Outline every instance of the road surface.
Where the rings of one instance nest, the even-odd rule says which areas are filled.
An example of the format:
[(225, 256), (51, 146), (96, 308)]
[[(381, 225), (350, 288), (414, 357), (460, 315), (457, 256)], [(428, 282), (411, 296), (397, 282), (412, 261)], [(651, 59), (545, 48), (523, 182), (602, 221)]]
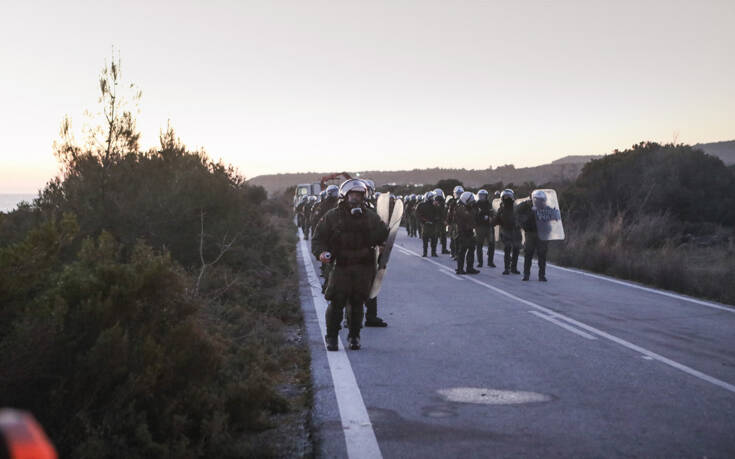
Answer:
[(300, 293), (311, 350), (314, 391), (313, 425), (318, 457), (452, 458), (502, 457), (735, 457), (735, 308), (551, 265), (547, 270), (548, 283), (538, 282), (535, 261), (530, 282), (521, 282), (519, 275), (501, 276), (502, 254), (494, 256), (499, 268), (481, 268), (481, 275), (456, 276), (450, 256), (421, 258), (421, 243), (401, 229), (378, 302), (380, 315), (390, 324), (387, 328), (364, 328), (361, 351), (344, 350), (347, 330), (341, 330), (340, 352), (327, 352), (323, 343), (325, 302), (319, 288), (318, 267), (310, 253), (309, 241), (299, 241)]

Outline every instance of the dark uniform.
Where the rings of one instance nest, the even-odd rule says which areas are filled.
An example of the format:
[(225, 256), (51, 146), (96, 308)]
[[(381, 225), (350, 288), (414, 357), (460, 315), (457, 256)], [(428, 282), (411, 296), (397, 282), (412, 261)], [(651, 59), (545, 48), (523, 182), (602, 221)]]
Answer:
[(452, 198), (446, 202), (446, 207), (447, 211), (446, 222), (448, 229), (450, 241), (450, 252), (452, 257), (456, 259), (457, 249), (457, 245), (456, 241), (458, 236), (456, 223), (455, 222), (455, 215), (457, 204), (457, 198)]
[(504, 270), (503, 274), (508, 274), (511, 272), (515, 274), (520, 274), (517, 268), (518, 259), (522, 238), (521, 230), (516, 219), (513, 201), (509, 200), (502, 200), (497, 214), (493, 220), (493, 225), (500, 225), (500, 238), (504, 246)]
[(494, 212), (491, 204), (488, 199), (484, 199), (477, 202), (476, 235), (476, 247), (478, 268), (483, 266), (483, 248), (486, 243), (488, 246), (488, 261), (487, 263), (489, 267), (495, 267), (494, 261), (495, 239), (494, 229), (492, 223)]
[(529, 280), (533, 256), (535, 252), (538, 259), (539, 281), (547, 281), (545, 274), (546, 268), (546, 260), (548, 249), (548, 241), (541, 240), (538, 236), (536, 209), (532, 205), (532, 201), (526, 201), (518, 206), (517, 211), (521, 226), (525, 233), (524, 254), (524, 263), (523, 280)]
[(349, 205), (342, 201), (336, 208), (326, 213), (317, 226), (312, 243), (312, 253), (318, 258), (322, 252), (331, 252), (333, 268), (329, 276), (325, 293), (325, 298), (330, 301), (326, 314), (327, 337), (336, 337), (341, 327), (342, 310), (349, 302), (351, 314), (350, 336), (359, 337), (362, 323), (363, 305), (368, 297), (376, 271), (375, 256), (375, 247), (386, 240), (389, 230), (373, 210), (366, 209), (359, 215), (351, 215)]
[(457, 274), (474, 273), (479, 272), (473, 268), (474, 261), (475, 241), (474, 235), (475, 221), (475, 217), (473, 209), (458, 201), (454, 214), (454, 220), (457, 236), (455, 242), (456, 248)]
[[(325, 214), (337, 206), (338, 202), (338, 197), (334, 196), (329, 196), (318, 203), (316, 208), (312, 212), (311, 218), (312, 222), (312, 229), (315, 235), (317, 225)], [(320, 270), (320, 276), (327, 279), (332, 266), (332, 263), (321, 263)], [(322, 287), (322, 292), (323, 294), (326, 287), (326, 280)]]
[(409, 199), (406, 204), (404, 214), (406, 219), (408, 236), (410, 237), (414, 237), (417, 235), (416, 222), (415, 212), (416, 206), (416, 199)]
[(442, 254), (448, 254), (451, 252), (447, 248), (447, 227), (446, 223), (447, 217), (447, 208), (446, 203), (444, 197), (438, 198), (439, 205), (440, 221), (437, 228), (438, 232), (437, 234)]
[(438, 238), (438, 227), (441, 223), (442, 214), (438, 204), (434, 203), (434, 198), (420, 203), (416, 210), (416, 215), (422, 226), (423, 256), (427, 256), (427, 250), (430, 243), (431, 247), (431, 256), (437, 256), (436, 250)]

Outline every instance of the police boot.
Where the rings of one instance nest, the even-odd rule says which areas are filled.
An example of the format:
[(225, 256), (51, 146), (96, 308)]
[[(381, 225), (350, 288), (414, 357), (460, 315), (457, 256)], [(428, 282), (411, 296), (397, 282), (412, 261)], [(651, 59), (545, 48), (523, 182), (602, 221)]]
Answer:
[(326, 346), (328, 351), (337, 351), (338, 349), (338, 336), (333, 336), (325, 335), (325, 340)]
[(510, 261), (507, 256), (504, 260), (504, 271), (501, 273), (504, 275), (509, 275), (510, 273)]
[(495, 268), (496, 266), (494, 262), (492, 253), (491, 251), (488, 255), (488, 261), (487, 263), (488, 267)]
[(359, 350), (361, 346), (360, 343), (360, 339), (359, 335), (354, 334), (350, 334), (348, 337), (349, 344), (351, 350)]
[(370, 319), (366, 319), (365, 324), (366, 327), (386, 327), (389, 325), (383, 319), (379, 317), (377, 317)]
[(545, 273), (546, 264), (544, 261), (542, 265), (540, 262), (539, 271), (539, 281), (541, 281), (546, 282), (547, 280)]
[(518, 254), (514, 253), (512, 258), (511, 267), (511, 273), (516, 274), (520, 274), (520, 272), (517, 267), (518, 263)]
[(465, 260), (460, 260), (458, 257), (457, 262), (457, 267), (455, 271), (456, 274), (461, 275), (466, 274), (466, 273), (464, 269), (464, 265), (463, 261)]
[(478, 253), (477, 258), (478, 262), (477, 265), (478, 268), (482, 268), (483, 266), (483, 258), (481, 249)]

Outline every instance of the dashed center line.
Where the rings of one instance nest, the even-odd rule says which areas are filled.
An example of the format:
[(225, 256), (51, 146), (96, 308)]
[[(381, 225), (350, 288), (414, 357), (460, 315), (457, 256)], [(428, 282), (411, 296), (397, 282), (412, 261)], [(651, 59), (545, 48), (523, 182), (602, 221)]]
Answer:
[[(502, 289), (495, 287), (474, 278), (468, 276), (467, 280), (487, 288), (506, 297), (531, 307), (546, 314), (546, 316), (561, 320), (576, 327), (613, 342), (650, 358), (656, 360), (690, 375), (722, 388), (735, 394), (735, 385), (729, 383), (704, 373), (625, 340), (604, 331), (591, 326), (559, 313), (550, 309), (519, 297)], [(422, 258), (426, 261), (451, 272), (452, 269), (438, 262), (427, 258)], [(418, 255), (409, 249), (403, 247), (403, 249), (411, 252), (415, 255)]]

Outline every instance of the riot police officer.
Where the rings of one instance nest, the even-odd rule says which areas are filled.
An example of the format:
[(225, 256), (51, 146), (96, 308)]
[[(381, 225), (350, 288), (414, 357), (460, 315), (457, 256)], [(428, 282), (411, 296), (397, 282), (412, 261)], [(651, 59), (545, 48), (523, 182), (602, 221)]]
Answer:
[(455, 243), (457, 247), (456, 258), (457, 263), (456, 274), (476, 274), (480, 272), (473, 267), (474, 261), (475, 242), (474, 233), (475, 223), (474, 206), (475, 200), (473, 192), (465, 191), (460, 196), (455, 211), (454, 220), (456, 227), (457, 235)]
[(325, 316), (327, 332), (325, 338), (327, 349), (333, 351), (338, 350), (338, 335), (343, 309), (349, 304), (351, 315), (348, 340), (351, 349), (355, 350), (360, 349), (360, 330), (362, 322), (363, 305), (368, 297), (376, 269), (375, 260), (375, 252), (376, 246), (383, 244), (388, 234), (388, 229), (376, 213), (366, 206), (367, 185), (361, 179), (349, 179), (342, 184), (339, 191), (340, 199), (338, 206), (325, 214), (317, 226), (312, 243), (312, 252), (321, 262), (335, 265), (329, 276), (325, 296), (329, 303)]
[(522, 237), (521, 230), (516, 218), (514, 206), (515, 198), (513, 191), (510, 189), (506, 189), (501, 192), (501, 204), (496, 216), (493, 220), (493, 224), (500, 226), (500, 237), (504, 247), (504, 270), (502, 274), (506, 275), (511, 273), (516, 274), (520, 274), (517, 268), (518, 259)]
[(477, 202), (476, 235), (477, 267), (483, 267), (483, 248), (486, 243), (488, 246), (488, 267), (495, 267), (494, 261), (495, 239), (494, 229), (492, 223), (494, 213), (489, 199), (489, 195), (488, 191), (484, 189), (480, 189), (477, 193)]

